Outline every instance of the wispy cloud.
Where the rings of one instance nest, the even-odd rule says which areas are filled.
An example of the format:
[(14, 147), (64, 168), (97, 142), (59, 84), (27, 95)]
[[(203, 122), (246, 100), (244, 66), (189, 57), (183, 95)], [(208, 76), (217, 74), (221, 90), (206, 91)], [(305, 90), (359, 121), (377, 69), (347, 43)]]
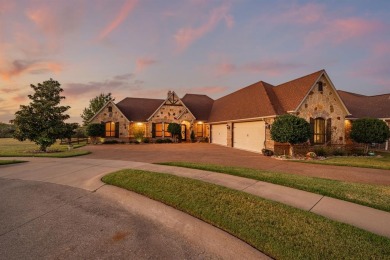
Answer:
[(138, 2), (138, 0), (127, 0), (115, 18), (103, 29), (99, 35), (98, 39), (101, 40), (105, 38), (121, 24), (126, 19), (129, 14), (136, 6)]
[(62, 69), (62, 64), (54, 62), (48, 61), (21, 60), (15, 60), (5, 68), (0, 69), (0, 75), (3, 80), (8, 81), (13, 77), (18, 76), (25, 73), (36, 74), (41, 74), (49, 72), (59, 73)]
[(152, 65), (158, 62), (157, 61), (157, 60), (149, 58), (143, 57), (136, 59), (136, 73), (142, 72), (143, 70)]
[(306, 36), (305, 41), (305, 45), (311, 46), (315, 46), (321, 44), (325, 42), (335, 44), (341, 44), (350, 40), (356, 39), (366, 35), (377, 30), (382, 27), (381, 23), (375, 21), (371, 21), (359, 18), (342, 18), (338, 19), (333, 19), (326, 22), (322, 25), (320, 30), (313, 30)]
[(240, 65), (229, 62), (223, 62), (218, 64), (213, 67), (214, 75), (219, 76), (225, 76), (230, 74), (239, 73), (262, 73), (271, 76), (275, 76), (280, 75), (285, 72), (296, 69), (301, 68), (306, 65), (300, 63), (292, 62), (282, 62), (274, 60), (265, 60), (263, 61), (259, 61), (247, 62)]
[(176, 43), (178, 51), (183, 51), (188, 48), (191, 44), (213, 30), (217, 26), (220, 21), (225, 21), (225, 23), (228, 28), (232, 28), (234, 24), (234, 20), (233, 16), (229, 14), (230, 9), (230, 5), (225, 4), (221, 6), (212, 10), (209, 16), (207, 21), (200, 26), (195, 28), (192, 27), (180, 28), (174, 36)]
[(92, 81), (85, 83), (68, 83), (64, 85), (64, 92), (67, 97), (93, 96), (97, 95), (102, 92), (112, 92), (113, 94), (120, 93), (125, 91), (129, 92), (129, 91), (141, 89), (144, 82), (140, 80), (134, 79), (133, 74), (124, 74), (122, 75), (118, 75), (106, 80), (100, 81)]

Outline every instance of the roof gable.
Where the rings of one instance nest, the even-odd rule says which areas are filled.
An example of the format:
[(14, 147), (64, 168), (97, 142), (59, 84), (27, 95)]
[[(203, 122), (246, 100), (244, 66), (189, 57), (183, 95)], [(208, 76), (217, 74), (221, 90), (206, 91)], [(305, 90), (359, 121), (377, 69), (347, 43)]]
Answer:
[(294, 111), (298, 111), (298, 110), (303, 104), (304, 103), (308, 96), (318, 84), (317, 83), (322, 79), (320, 78), (324, 77), (329, 86), (339, 102), (347, 115), (351, 114), (343, 101), (340, 97), (337, 91), (332, 82), (327, 74), (325, 70), (324, 69), (318, 78), (314, 83), (305, 96)]
[(176, 119), (180, 119), (181, 116), (187, 112), (195, 119), (197, 119), (177, 95), (174, 91), (169, 91), (167, 97), (155, 111), (148, 117), (147, 121), (149, 121), (164, 105), (171, 106), (182, 106), (184, 107), (184, 111), (180, 114), (176, 116)]
[(95, 114), (88, 122), (92, 122), (106, 107), (110, 105), (118, 109), (118, 110), (122, 115), (126, 117), (127, 116), (123, 114), (123, 113), (116, 105), (113, 101), (114, 100), (111, 100), (109, 101), (96, 113)]

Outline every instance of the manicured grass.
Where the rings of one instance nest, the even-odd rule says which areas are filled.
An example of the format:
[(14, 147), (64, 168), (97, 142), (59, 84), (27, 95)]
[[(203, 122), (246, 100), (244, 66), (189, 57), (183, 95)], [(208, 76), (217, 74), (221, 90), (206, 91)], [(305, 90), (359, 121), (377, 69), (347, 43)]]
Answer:
[[(52, 157), (61, 158), (77, 156), (88, 154), (91, 152), (83, 150), (76, 149), (68, 150), (67, 145), (60, 145), (59, 142), (50, 147), (48, 153), (43, 153), (35, 152), (40, 149), (37, 145), (32, 142), (28, 141), (21, 142), (11, 138), (0, 138), (0, 157)], [(79, 144), (74, 145), (74, 149), (85, 145), (85, 143)]]
[(216, 172), (238, 176), (257, 180), (281, 185), (315, 193), (355, 203), (386, 211), (390, 212), (390, 186), (384, 186), (364, 184), (346, 182), (319, 178), (302, 176), (298, 175), (265, 171), (239, 167), (233, 167), (205, 164), (182, 162), (169, 162), (165, 163), (159, 163), (163, 165), (177, 166)]
[(0, 165), (2, 165), (13, 164), (26, 162), (27, 161), (13, 160), (0, 160)]
[(104, 182), (133, 191), (162, 202), (220, 228), (232, 234), (245, 241), (259, 250), (276, 259), (382, 259), (389, 258), (390, 252), (390, 239), (385, 238), (348, 225), (336, 222), (314, 214), (260, 198), (246, 193), (207, 183), (196, 180), (165, 174), (161, 174), (137, 170), (122, 170), (103, 177)]
[(367, 156), (349, 156), (331, 157), (324, 160), (315, 160), (295, 161), (300, 162), (316, 164), (334, 165), (343, 166), (357, 167), (368, 168), (373, 168), (390, 170), (390, 153), (383, 152), (381, 153), (377, 153), (383, 157), (371, 156), (373, 157)]

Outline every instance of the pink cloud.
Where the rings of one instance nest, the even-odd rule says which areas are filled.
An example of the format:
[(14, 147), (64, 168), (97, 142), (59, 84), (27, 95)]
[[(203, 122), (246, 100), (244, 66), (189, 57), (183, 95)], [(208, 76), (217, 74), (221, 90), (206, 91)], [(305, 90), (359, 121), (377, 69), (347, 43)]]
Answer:
[(120, 11), (117, 15), (114, 20), (113, 20), (103, 29), (99, 35), (99, 40), (101, 40), (105, 38), (114, 30), (126, 19), (129, 14), (135, 7), (138, 2), (138, 0), (127, 0), (125, 4), (123, 6)]
[(136, 61), (136, 72), (141, 72), (146, 68), (156, 63), (157, 63), (157, 61), (153, 59), (147, 58), (138, 58)]
[(217, 76), (221, 76), (230, 74), (235, 72), (238, 71), (238, 67), (236, 65), (229, 62), (222, 62), (216, 66), (215, 72)]
[(54, 62), (46, 61), (36, 61), (20, 60), (16, 60), (9, 64), (8, 68), (2, 68), (0, 71), (0, 75), (3, 80), (8, 81), (13, 77), (18, 76), (25, 73), (35, 74), (39, 74), (48, 72), (52, 72), (57, 73), (61, 71), (62, 71), (62, 64)]
[(196, 93), (208, 95), (223, 93), (227, 91), (228, 89), (227, 87), (221, 86), (211, 86), (207, 87), (200, 87), (190, 88), (188, 89), (188, 93)]
[(234, 18), (229, 14), (230, 6), (225, 4), (215, 9), (211, 12), (207, 22), (200, 26), (196, 28), (180, 28), (174, 36), (178, 50), (183, 51), (189, 47), (192, 43), (211, 31), (216, 27), (219, 22), (224, 20), (227, 27), (231, 29), (234, 24)]
[(344, 18), (342, 19), (334, 19), (330, 20), (323, 25), (319, 30), (313, 31), (309, 33), (305, 40), (305, 44), (311, 46), (320, 44), (324, 42), (328, 42), (335, 44), (340, 44), (352, 39), (358, 38), (368, 34), (382, 27), (381, 23), (374, 21), (370, 21), (359, 18)]
[(217, 64), (213, 70), (216, 76), (222, 76), (231, 74), (236, 73), (244, 72), (245, 73), (263, 73), (272, 76), (276, 76), (286, 72), (294, 69), (303, 67), (304, 65), (299, 63), (285, 62), (281, 62), (273, 60), (266, 60), (260, 61), (248, 62), (241, 65), (234, 64), (229, 62), (224, 62)]
[(306, 24), (310, 24), (318, 22), (324, 18), (326, 13), (325, 6), (321, 4), (309, 3), (302, 6), (295, 5), (291, 7), (285, 12), (278, 16), (274, 16), (270, 19), (275, 23), (291, 23)]

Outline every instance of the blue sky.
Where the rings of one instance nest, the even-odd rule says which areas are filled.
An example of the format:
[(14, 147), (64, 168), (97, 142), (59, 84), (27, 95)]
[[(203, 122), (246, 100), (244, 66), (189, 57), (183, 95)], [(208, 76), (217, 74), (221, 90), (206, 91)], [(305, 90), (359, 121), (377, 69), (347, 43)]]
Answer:
[(80, 114), (91, 98), (102, 92), (111, 92), (118, 102), (126, 96), (156, 98), (164, 98), (168, 90), (175, 90), (181, 97), (186, 93), (207, 94), (214, 99), (261, 80), (275, 85), (323, 69), (327, 71), (337, 89), (368, 95), (390, 93), (390, 1), (320, 1), (202, 0), (175, 1), (143, 0), (83, 0), (29, 0), (0, 0), (0, 122), (7, 122), (12, 119), (20, 104), (28, 104), (27, 95), (31, 93), (30, 84), (36, 84), (52, 78), (61, 82), (66, 98), (63, 104), (70, 105), (71, 121), (80, 122)]

